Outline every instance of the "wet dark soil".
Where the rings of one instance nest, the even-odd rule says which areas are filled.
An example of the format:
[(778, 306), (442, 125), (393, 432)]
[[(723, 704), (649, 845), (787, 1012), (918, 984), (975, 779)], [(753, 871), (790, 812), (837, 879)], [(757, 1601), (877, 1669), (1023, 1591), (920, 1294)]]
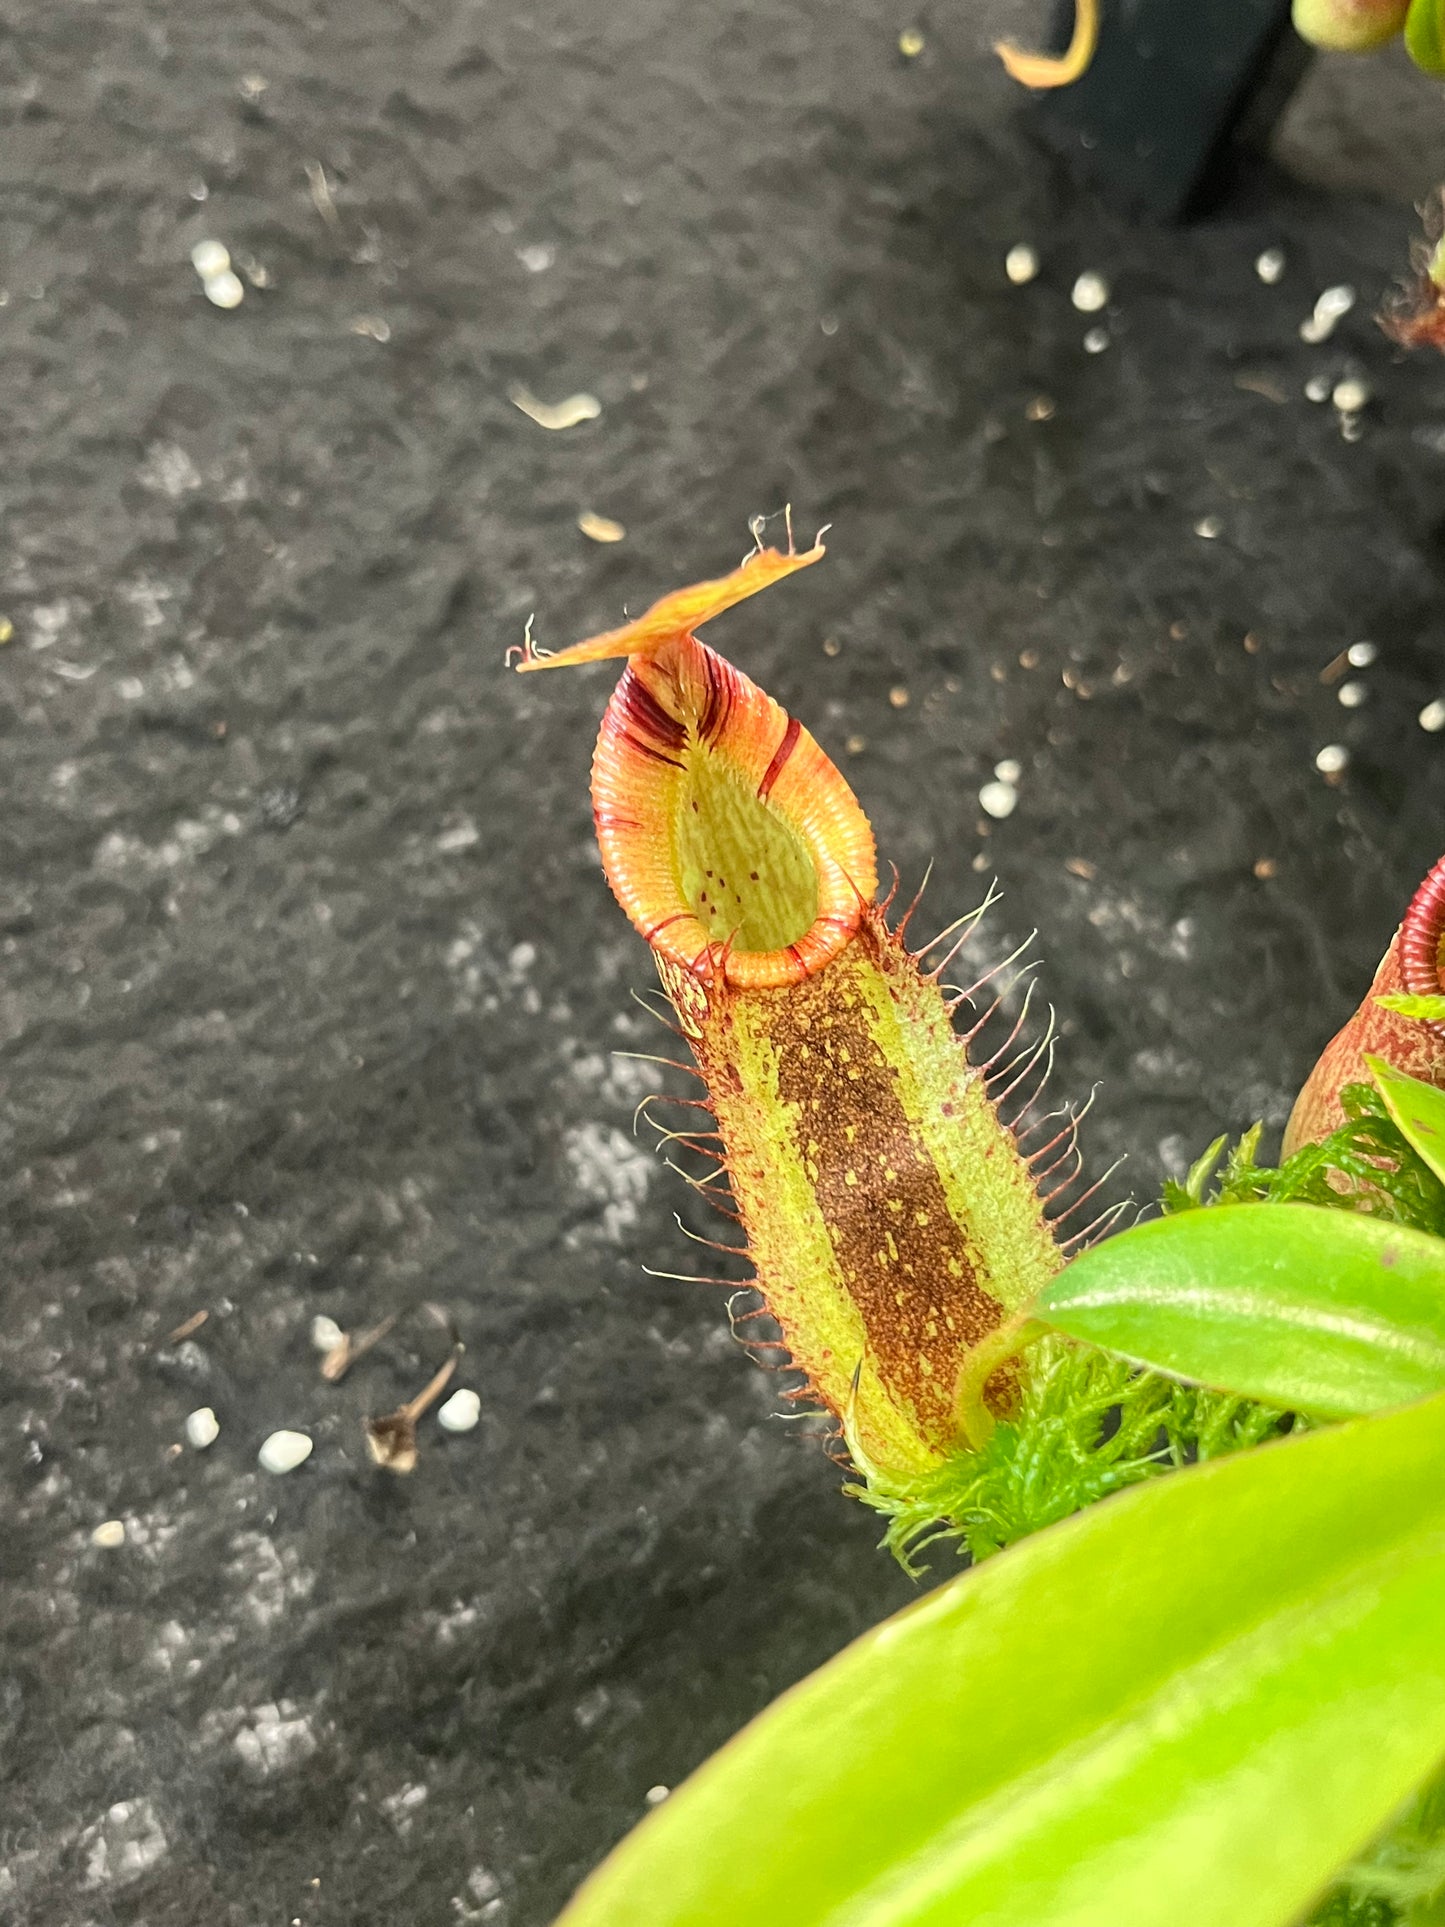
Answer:
[[(1393, 101), (1426, 99), (1394, 64), (1323, 83), (1289, 129), (1282, 167), (1190, 232), (1131, 229), (1079, 196), (1032, 145), (971, 9), (926, 19), (923, 54), (899, 56), (900, 15), (860, 5), (294, 5), (53, 7), (13, 0), (0, 33), (3, 418), (0, 697), (4, 1216), (0, 1912), (21, 1927), (233, 1927), (494, 1921), (537, 1927), (646, 1804), (783, 1687), (911, 1593), (817, 1444), (777, 1421), (777, 1385), (731, 1345), (719, 1292), (642, 1275), (713, 1267), (672, 1222), (704, 1223), (630, 1132), (658, 1033), (631, 998), (648, 960), (606, 895), (591, 843), (585, 773), (608, 673), (514, 680), (501, 667), (529, 612), (554, 645), (742, 555), (755, 511), (833, 523), (828, 564), (727, 619), (715, 637), (843, 760), (890, 854), (945, 921), (1001, 878), (984, 941), (998, 955), (1035, 926), (1063, 1032), (1059, 1093), (1101, 1088), (1088, 1145), (1099, 1169), (1125, 1150), (1141, 1197), (1219, 1130), (1281, 1120), (1314, 1052), (1357, 997), (1411, 887), (1442, 846), (1445, 741), (1416, 719), (1445, 689), (1445, 369), (1399, 358), (1371, 325), (1439, 156), (1391, 140)], [(445, 1354), (446, 1332), (416, 1310), (337, 1387), (321, 1381), (308, 1333), (317, 1313), (353, 1330), (429, 1301), (457, 1323), (484, 1416), (470, 1436), (427, 1426), (410, 1480), (368, 1464), (360, 1420), (411, 1395)], [(228, 246), (246, 285), (239, 309), (209, 305), (188, 255), (206, 237)], [(553, 434), (510, 404), (517, 383), (549, 402), (590, 391), (601, 414)], [(1305, 382), (1350, 373), (1374, 392), (1354, 442)], [(284, 1479), (256, 1468), (259, 1441), (281, 1425), (311, 1432), (314, 1457)], [(1346, 282), (1361, 296), (1328, 345), (1298, 338), (1319, 291)], [(1378, 645), (1358, 708), (1322, 672), (1359, 640)], [(982, 817), (977, 791), (1003, 759), (1021, 764), (1015, 813)], [(1108, 313), (1081, 316), (1068, 294), (1082, 269), (1108, 276)], [(1038, 247), (1043, 274), (1015, 289), (1001, 264), (1016, 241)], [(175, 1448), (202, 1404), (222, 1428), (208, 1452)], [(578, 533), (585, 510), (626, 526), (614, 547)], [(1252, 263), (1277, 244), (1288, 266), (1269, 287)]]

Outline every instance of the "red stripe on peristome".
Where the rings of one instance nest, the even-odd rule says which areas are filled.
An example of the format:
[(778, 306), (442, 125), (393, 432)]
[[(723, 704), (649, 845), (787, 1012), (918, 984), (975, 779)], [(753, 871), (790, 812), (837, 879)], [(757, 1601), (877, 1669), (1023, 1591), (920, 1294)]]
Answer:
[(689, 910), (684, 910), (668, 916), (641, 933), (649, 944), (664, 930), (677, 922), (690, 919), (693, 913)]
[(699, 741), (712, 744), (723, 734), (731, 714), (734, 698), (734, 677), (729, 665), (700, 643), (698, 647), (707, 692), (704, 707), (698, 726)]
[(796, 717), (789, 717), (783, 736), (759, 784), (757, 792), (759, 799), (766, 800), (794, 749), (801, 733), (802, 725)]
[(622, 728), (616, 732), (636, 752), (669, 767), (682, 770), (686, 767), (683, 763), (644, 742), (630, 729)]
[(625, 715), (629, 730), (637, 730), (652, 738), (663, 749), (681, 751), (686, 747), (687, 728), (665, 709), (646, 685), (629, 666), (615, 692), (613, 702)]

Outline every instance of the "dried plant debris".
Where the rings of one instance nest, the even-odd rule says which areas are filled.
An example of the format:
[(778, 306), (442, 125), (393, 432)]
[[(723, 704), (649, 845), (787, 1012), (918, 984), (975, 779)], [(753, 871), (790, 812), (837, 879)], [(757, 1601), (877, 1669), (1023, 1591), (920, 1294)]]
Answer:
[[(354, 1338), (344, 1332), (339, 1333), (338, 1342), (317, 1346), (323, 1353), (321, 1373), (328, 1382), (337, 1383), (354, 1364), (386, 1336), (396, 1324), (399, 1314), (393, 1313), (373, 1327)], [(313, 1343), (317, 1343), (320, 1336), (326, 1335), (320, 1321), (313, 1321)]]
[(589, 510), (579, 515), (577, 525), (581, 533), (597, 543), (609, 544), (622, 541), (626, 535), (625, 526), (614, 520)]
[(1407, 349), (1430, 347), (1445, 353), (1445, 186), (1437, 187), (1420, 209), (1425, 235), (1411, 246), (1411, 272), (1387, 298), (1377, 321), (1388, 337)]
[(417, 1463), (416, 1423), (445, 1388), (454, 1375), (464, 1349), (458, 1341), (449, 1358), (417, 1396), (394, 1412), (379, 1418), (368, 1419), (365, 1426), (368, 1449), (375, 1464), (400, 1475), (409, 1474)]
[(308, 160), (304, 165), (313, 204), (317, 212), (330, 228), (337, 229), (341, 223), (325, 168), (319, 160)]
[(208, 1309), (201, 1309), (185, 1320), (168, 1334), (164, 1342), (169, 1345), (180, 1344), (193, 1335), (208, 1321), (210, 1314)]
[(586, 392), (577, 393), (555, 404), (543, 402), (524, 386), (518, 383), (509, 390), (509, 398), (513, 405), (539, 426), (550, 431), (561, 431), (597, 418), (602, 412), (602, 405), (595, 396)]

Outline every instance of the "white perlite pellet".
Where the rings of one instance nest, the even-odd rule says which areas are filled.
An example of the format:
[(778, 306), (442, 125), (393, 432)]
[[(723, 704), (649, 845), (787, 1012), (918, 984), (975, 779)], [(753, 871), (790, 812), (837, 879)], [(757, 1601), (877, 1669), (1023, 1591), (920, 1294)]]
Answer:
[(236, 274), (229, 269), (221, 273), (206, 277), (203, 282), (204, 291), (208, 300), (217, 307), (226, 310), (232, 310), (239, 306), (245, 297), (244, 285)]
[(185, 1419), (184, 1430), (187, 1443), (193, 1448), (199, 1450), (207, 1449), (219, 1437), (220, 1427), (213, 1409), (207, 1406), (195, 1410)]
[(453, 1393), (440, 1407), (437, 1414), (438, 1421), (447, 1432), (458, 1434), (469, 1432), (477, 1427), (480, 1418), (481, 1404), (479, 1396), (476, 1391), (469, 1388), (462, 1388)]
[(227, 248), (219, 240), (207, 239), (199, 242), (192, 248), (190, 257), (193, 267), (203, 281), (228, 271), (231, 267), (231, 260)]
[(334, 1351), (345, 1342), (345, 1333), (335, 1320), (325, 1314), (318, 1314), (313, 1318), (310, 1329), (311, 1343), (318, 1352), (325, 1354)]
[(1071, 294), (1071, 300), (1076, 310), (1085, 313), (1100, 312), (1107, 304), (1110, 297), (1110, 287), (1105, 277), (1094, 271), (1085, 271), (1076, 278)]
[(293, 1430), (282, 1429), (270, 1434), (258, 1451), (258, 1460), (263, 1469), (274, 1474), (283, 1474), (297, 1468), (308, 1459), (314, 1449), (311, 1437)]
[(1299, 333), (1301, 339), (1312, 345), (1320, 344), (1329, 338), (1339, 320), (1353, 307), (1356, 297), (1355, 290), (1346, 283), (1326, 288), (1317, 299), (1312, 315), (1300, 324)]
[(1343, 414), (1353, 414), (1365, 409), (1371, 398), (1371, 390), (1365, 381), (1357, 377), (1347, 377), (1338, 382), (1333, 388), (1331, 397), (1334, 407)]

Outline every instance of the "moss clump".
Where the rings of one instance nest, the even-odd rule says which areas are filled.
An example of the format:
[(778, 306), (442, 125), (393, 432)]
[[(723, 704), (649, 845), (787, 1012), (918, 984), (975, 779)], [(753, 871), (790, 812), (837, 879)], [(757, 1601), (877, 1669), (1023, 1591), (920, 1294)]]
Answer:
[(1291, 1424), (1287, 1416), (1243, 1399), (1220, 1395), (1139, 1370), (1107, 1353), (1050, 1336), (1031, 1346), (1023, 1356), (1017, 1409), (998, 1425), (982, 1451), (960, 1453), (923, 1480), (895, 1483), (872, 1467), (861, 1467), (866, 1481), (846, 1489), (889, 1520), (883, 1542), (909, 1573), (918, 1574), (918, 1554), (938, 1541), (950, 1541), (977, 1560), (1114, 1492), (1197, 1459), (1213, 1458), (1274, 1436)]

